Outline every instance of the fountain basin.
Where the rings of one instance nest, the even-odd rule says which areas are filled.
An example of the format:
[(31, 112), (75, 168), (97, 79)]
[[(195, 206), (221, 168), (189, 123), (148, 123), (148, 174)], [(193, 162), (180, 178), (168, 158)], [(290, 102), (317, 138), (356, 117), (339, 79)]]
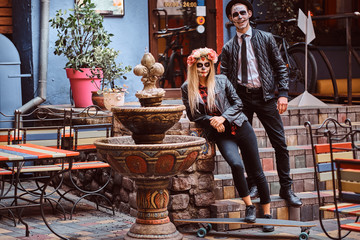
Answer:
[(124, 106), (118, 107), (113, 107), (112, 111), (116, 119), (120, 121), (126, 128), (132, 132), (132, 136), (136, 144), (153, 144), (162, 143), (165, 136), (165, 132), (170, 129), (173, 125), (179, 121), (186, 107), (182, 105), (162, 105), (155, 107)]
[(113, 169), (125, 176), (128, 176), (134, 179), (163, 179), (180, 173), (184, 171), (192, 165), (196, 161), (205, 142), (205, 139), (200, 137), (180, 135), (167, 135), (164, 139), (162, 144), (135, 144), (134, 140), (129, 136), (116, 137), (96, 140), (94, 143), (98, 152), (103, 159), (108, 162)]

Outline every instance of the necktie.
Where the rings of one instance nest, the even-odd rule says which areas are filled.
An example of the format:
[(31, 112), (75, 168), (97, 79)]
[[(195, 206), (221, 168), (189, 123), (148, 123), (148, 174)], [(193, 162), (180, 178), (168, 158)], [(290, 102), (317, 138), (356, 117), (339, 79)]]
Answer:
[(246, 39), (245, 41), (246, 34), (242, 34), (241, 36), (242, 40), (241, 51), (241, 71), (242, 83), (248, 83), (248, 79), (247, 64), (247, 54)]

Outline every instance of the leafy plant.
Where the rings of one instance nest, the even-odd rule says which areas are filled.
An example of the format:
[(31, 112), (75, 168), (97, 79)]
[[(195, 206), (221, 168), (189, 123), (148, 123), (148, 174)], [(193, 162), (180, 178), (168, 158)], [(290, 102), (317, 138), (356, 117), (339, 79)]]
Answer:
[(67, 11), (58, 10), (54, 18), (50, 19), (51, 27), (57, 30), (57, 35), (58, 39), (56, 40), (54, 54), (57, 55), (63, 55), (68, 58), (65, 68), (73, 68), (77, 70), (81, 68), (96, 68), (95, 49), (99, 48), (101, 49), (107, 47), (111, 41), (110, 39), (113, 35), (105, 30), (103, 26), (103, 17), (99, 14), (95, 12), (95, 4), (90, 1), (92, 0), (83, 0), (75, 4), (74, 9), (68, 9), (71, 13), (67, 15)]
[(97, 67), (101, 69), (101, 70), (96, 69), (92, 70), (93, 76), (91, 77), (102, 78), (101, 86), (95, 86), (99, 89), (98, 94), (100, 94), (103, 92), (109, 92), (126, 91), (126, 85), (120, 86), (122, 85), (116, 85), (115, 81), (120, 78), (127, 79), (125, 75), (128, 72), (132, 70), (132, 66), (127, 66), (123, 67), (121, 63), (116, 63), (116, 59), (120, 53), (120, 51), (117, 51), (112, 48), (101, 48), (97, 47), (99, 48), (95, 48), (94, 55), (95, 62)]

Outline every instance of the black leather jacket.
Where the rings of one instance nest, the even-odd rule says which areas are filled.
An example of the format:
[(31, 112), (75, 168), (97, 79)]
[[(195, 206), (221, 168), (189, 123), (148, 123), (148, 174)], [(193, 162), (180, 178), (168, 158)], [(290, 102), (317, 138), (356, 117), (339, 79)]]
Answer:
[[(287, 69), (276, 44), (276, 41), (271, 33), (252, 28), (252, 36), (251, 41), (258, 64), (258, 69), (263, 91), (263, 96), (265, 101), (269, 100), (275, 97), (275, 90), (277, 86), (279, 97), (288, 97), (288, 81), (289, 81)], [(234, 86), (236, 88), (238, 88), (238, 80), (237, 76), (238, 70), (238, 60), (240, 47), (238, 43), (238, 37), (236, 35), (224, 45), (221, 55), (221, 73), (227, 76)]]
[[(242, 102), (233, 86), (230, 82), (225, 75), (216, 75), (215, 78), (216, 82), (215, 89), (215, 102), (216, 106), (228, 123), (234, 123), (238, 126), (242, 126), (243, 122), (248, 119), (242, 111), (243, 107)], [(211, 139), (211, 136), (214, 131), (216, 131), (210, 124), (210, 120), (213, 116), (207, 114), (206, 106), (200, 98), (199, 106), (195, 111), (194, 115), (191, 114), (188, 98), (188, 83), (186, 80), (181, 87), (183, 104), (185, 105), (188, 118), (190, 120), (200, 124), (206, 131), (207, 137)]]

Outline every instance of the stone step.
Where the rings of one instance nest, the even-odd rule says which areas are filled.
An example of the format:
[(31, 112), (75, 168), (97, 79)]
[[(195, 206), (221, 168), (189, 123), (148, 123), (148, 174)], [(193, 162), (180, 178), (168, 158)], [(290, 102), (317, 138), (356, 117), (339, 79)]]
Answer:
[[(297, 169), (291, 169), (290, 174), (291, 178), (293, 179), (293, 183), (292, 187), (294, 192), (298, 193), (302, 192), (315, 191), (314, 176), (314, 168), (299, 168)], [(235, 188), (233, 179), (232, 174), (220, 174), (214, 175), (215, 189), (215, 200), (230, 199), (239, 197), (238, 193)], [(276, 171), (264, 171), (265, 175), (269, 185), (270, 194), (278, 195), (280, 188), (279, 179)], [(326, 189), (323, 185), (321, 189)]]
[[(311, 145), (298, 145), (296, 146), (288, 146), (289, 153), (290, 167), (292, 169), (313, 167), (313, 158), (311, 149)], [(273, 148), (269, 147), (270, 148), (259, 148), (260, 157), (264, 171), (272, 171), (276, 170), (275, 152)], [(231, 170), (228, 164), (222, 156), (219, 151), (216, 151), (215, 162), (215, 167), (214, 174), (230, 174)]]
[[(308, 120), (305, 120), (290, 126), (284, 124), (284, 128), (287, 146), (310, 145), (311, 142), (306, 129), (303, 124)], [(254, 121), (253, 123), (254, 131), (257, 137), (258, 147), (261, 148), (267, 148), (272, 147), (265, 130), (262, 125)], [(196, 128), (196, 124), (194, 122), (190, 122), (190, 123), (183, 118), (171, 129), (168, 132), (168, 134), (178, 134), (173, 129), (181, 128), (185, 129), (189, 127), (192, 128)], [(360, 121), (352, 120), (352, 124), (354, 129), (360, 129)], [(318, 121), (315, 122), (311, 119), (309, 119), (312, 124), (313, 128), (319, 127)], [(343, 121), (341, 118), (340, 123), (344, 123), (345, 119)], [(321, 122), (327, 118), (322, 118)], [(360, 119), (360, 112), (359, 117)], [(355, 119), (355, 117), (352, 118)]]
[[(304, 122), (309, 121), (314, 124), (322, 123), (326, 118), (331, 117), (336, 119), (342, 123), (348, 118), (353, 122), (360, 121), (360, 105), (347, 106), (349, 105), (341, 105), (329, 104), (328, 107), (317, 108), (313, 108), (289, 107), (287, 111), (280, 115), (281, 116), (284, 126), (300, 126), (304, 124)], [(257, 128), (261, 127), (261, 123), (255, 115), (253, 121), (253, 127)]]
[[(318, 202), (317, 193), (313, 191), (303, 192), (297, 194), (302, 200), (303, 204), (300, 208), (288, 207), (286, 201), (277, 195), (271, 195), (271, 213), (273, 218), (280, 219), (302, 221), (311, 221), (319, 219), (319, 212), (318, 210), (319, 206)], [(216, 200), (214, 204), (212, 204), (210, 209), (212, 218), (243, 218), (245, 215), (245, 205), (240, 198), (234, 198), (232, 199)], [(217, 231), (224, 231), (237, 229), (242, 228), (248, 228), (249, 226), (242, 225), (236, 224), (218, 224), (213, 228)], [(322, 191), (322, 196), (325, 202), (332, 202), (332, 196), (331, 191)], [(261, 207), (259, 203), (260, 199), (256, 199), (252, 201), (255, 205), (257, 210), (257, 216), (260, 217), (261, 215)], [(322, 213), (324, 218), (326, 219), (334, 217), (332, 213)]]
[[(284, 128), (285, 132), (286, 142), (288, 146), (307, 145), (311, 144), (307, 131), (303, 124), (304, 122), (300, 125), (286, 126)], [(258, 147), (261, 148), (272, 147), (267, 135), (265, 129), (261, 127), (254, 127), (254, 131), (257, 137)], [(354, 129), (360, 129), (360, 122), (352, 122), (352, 125)], [(314, 124), (312, 123), (313, 129), (321, 125), (318, 124)]]
[[(284, 126), (302, 126), (306, 121), (310, 121), (313, 124), (318, 124), (323, 122), (326, 118), (331, 117), (338, 120), (341, 124), (347, 119), (349, 119), (353, 122), (360, 122), (360, 105), (345, 105), (329, 104), (327, 107), (313, 108), (289, 107), (287, 111), (280, 115), (281, 116)], [(262, 128), (262, 126), (255, 113), (254, 115), (252, 124), (254, 128)], [(183, 116), (186, 117), (186, 112)]]

